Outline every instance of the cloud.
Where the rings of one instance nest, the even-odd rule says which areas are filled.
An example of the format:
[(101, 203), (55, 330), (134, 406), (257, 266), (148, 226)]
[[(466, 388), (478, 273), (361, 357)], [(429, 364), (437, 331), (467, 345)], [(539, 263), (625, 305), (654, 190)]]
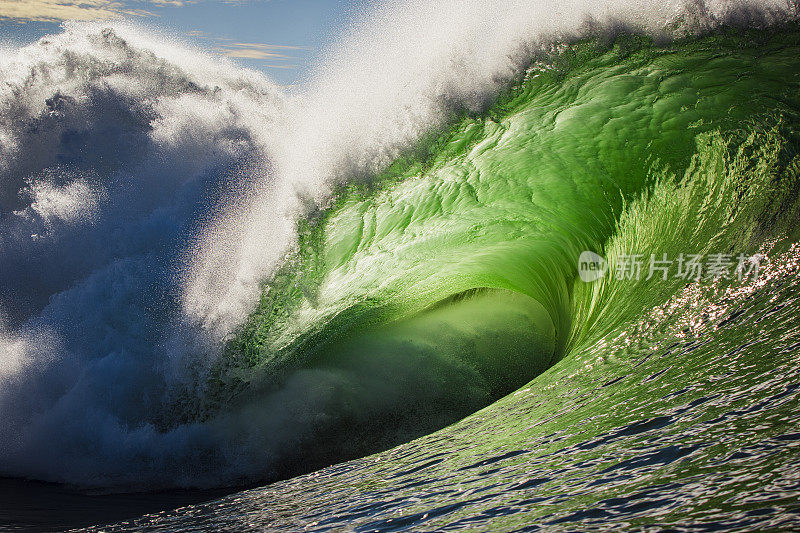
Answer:
[[(283, 53), (288, 50), (301, 50), (303, 47), (283, 45), (276, 45), (259, 43), (237, 42), (231, 42), (217, 48), (217, 51), (225, 56), (233, 58), (259, 60), (268, 60), (285, 61), (291, 59), (295, 57)], [(280, 64), (276, 65), (268, 65), (278, 68), (294, 68), (294, 66), (286, 64)]]
[(0, 17), (21, 20), (53, 21), (60, 20), (89, 20), (119, 18), (122, 6), (116, 2), (111, 2), (103, 0), (83, 0), (72, 2), (61, 0), (0, 0)]
[(255, 59), (286, 58), (285, 56), (256, 49), (230, 49), (224, 51), (223, 55), (234, 58)]
[[(119, 19), (127, 15), (140, 16), (152, 15), (143, 9), (132, 9), (123, 2), (118, 0), (0, 0), (0, 19), (9, 19), (21, 21), (46, 21)], [(149, 0), (145, 3), (157, 6), (180, 6), (185, 4), (184, 0)]]

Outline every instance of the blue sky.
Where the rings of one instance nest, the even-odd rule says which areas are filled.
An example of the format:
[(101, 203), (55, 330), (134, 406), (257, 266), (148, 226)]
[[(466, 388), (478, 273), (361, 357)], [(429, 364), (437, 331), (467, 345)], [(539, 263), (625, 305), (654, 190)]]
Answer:
[(5, 43), (25, 44), (34, 41), (44, 35), (59, 31), (59, 25), (65, 20), (78, 19), (83, 20), (126, 19), (163, 30), (202, 47), (233, 58), (246, 66), (263, 70), (277, 82), (286, 85), (295, 83), (307, 72), (313, 57), (347, 24), (364, 0), (0, 0), (0, 40)]

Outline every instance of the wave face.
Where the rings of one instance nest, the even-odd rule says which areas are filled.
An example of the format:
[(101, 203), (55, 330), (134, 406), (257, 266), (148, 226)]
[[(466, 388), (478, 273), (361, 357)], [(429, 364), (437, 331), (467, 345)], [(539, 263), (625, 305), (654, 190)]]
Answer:
[[(762, 471), (780, 482), (796, 480), (790, 448), (771, 460), (764, 457), (797, 434), (790, 412), (795, 397), (796, 297), (799, 90), (798, 29), (778, 5), (571, 3), (550, 11), (537, 2), (474, 2), (456, 14), (439, 3), (382, 5), (336, 44), (304, 87), (289, 93), (253, 73), (127, 26), (67, 25), (63, 33), (1, 56), (0, 105), (0, 297), (0, 471), (6, 475), (120, 489), (221, 486), (285, 477), (396, 446), (464, 419), (444, 430), (385, 453), (270, 488), (289, 501), (305, 486), (309, 507), (366, 504), (351, 494), (366, 474), (376, 480), (375, 497), (412, 481), (424, 467), (431, 500), (412, 505), (401, 496), (381, 513), (418, 511), (442, 528), (457, 511), (479, 516), (494, 499), (535, 489), (555, 501), (559, 490), (608, 503), (598, 519), (620, 513), (613, 503), (632, 477), (641, 492), (661, 481), (676, 502), (699, 489), (716, 495), (708, 510), (732, 492), (757, 499), (771, 489), (749, 487)], [(764, 273), (739, 279), (614, 279), (582, 283), (577, 260), (584, 250), (599, 252), (615, 270), (627, 255), (763, 254)], [(504, 460), (505, 489), (432, 515), (447, 493), (435, 488), (453, 478), (477, 492), (490, 465)], [(691, 480), (743, 446), (752, 446), (757, 468), (742, 460), (723, 461), (731, 481)], [(579, 521), (577, 495), (547, 520)], [(330, 484), (341, 484), (342, 504), (329, 502)], [(258, 501), (259, 492), (223, 504)], [(189, 517), (161, 518), (177, 528)], [(697, 470), (674, 469), (696, 459)]]

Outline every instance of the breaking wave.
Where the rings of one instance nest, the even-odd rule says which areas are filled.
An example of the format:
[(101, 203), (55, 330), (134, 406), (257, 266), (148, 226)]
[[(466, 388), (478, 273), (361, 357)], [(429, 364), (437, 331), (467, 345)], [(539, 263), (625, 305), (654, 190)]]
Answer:
[(454, 7), (445, 2), (387, 3), (374, 8), (329, 50), (305, 85), (287, 92), (262, 75), (129, 25), (66, 24), (62, 33), (0, 56), (0, 469), (4, 475), (108, 487), (218, 486), (286, 476), (385, 448), (440, 428), (519, 388), (568, 354), (575, 342), (660, 304), (679, 288), (641, 289), (638, 296), (576, 285), (578, 256), (583, 249), (611, 252), (626, 243), (662, 250), (664, 231), (676, 236), (667, 251), (717, 245), (753, 253), (790, 230), (796, 196), (797, 36), (783, 3), (718, 2), (671, 5), (665, 2), (483, 2)]

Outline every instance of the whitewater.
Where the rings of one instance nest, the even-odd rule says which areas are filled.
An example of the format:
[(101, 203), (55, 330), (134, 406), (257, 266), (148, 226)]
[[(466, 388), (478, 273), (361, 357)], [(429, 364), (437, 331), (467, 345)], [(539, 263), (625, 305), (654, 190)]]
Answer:
[[(325, 53), (298, 87), (279, 87), (265, 76), (129, 23), (73, 23), (31, 45), (0, 52), (0, 475), (112, 492), (270, 485), (113, 527), (160, 530), (335, 529), (589, 529), (668, 527), (696, 530), (789, 527), (797, 522), (798, 466), (797, 382), (800, 155), (800, 32), (792, 2), (474, 2), (394, 2), (371, 6)], [(646, 259), (696, 255), (729, 257), (729, 276), (647, 276)], [(579, 277), (579, 257), (587, 250), (607, 260), (609, 275), (587, 284)], [(645, 259), (644, 276), (614, 276), (631, 253)], [(735, 272), (737, 257), (759, 260), (758, 271)]]

